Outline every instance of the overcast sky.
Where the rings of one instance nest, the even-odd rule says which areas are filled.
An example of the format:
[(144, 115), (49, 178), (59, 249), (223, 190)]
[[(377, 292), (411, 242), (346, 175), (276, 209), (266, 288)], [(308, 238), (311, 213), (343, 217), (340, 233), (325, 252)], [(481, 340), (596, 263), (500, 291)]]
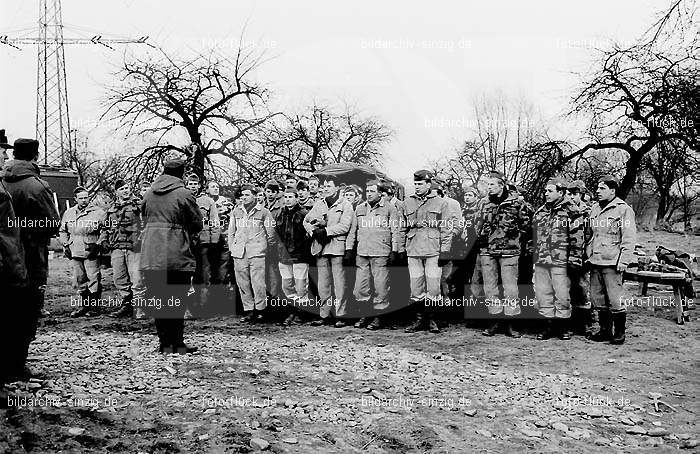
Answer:
[[(64, 37), (89, 37), (98, 32), (106, 36), (150, 36), (150, 41), (175, 54), (205, 50), (214, 43), (232, 52), (246, 22), (245, 39), (265, 48), (272, 59), (259, 70), (256, 78), (268, 82), (281, 106), (298, 107), (313, 99), (351, 100), (367, 114), (378, 116), (396, 131), (395, 139), (387, 147), (387, 173), (403, 181), (430, 159), (447, 151), (469, 134), (469, 120), (472, 116), (471, 100), (483, 93), (504, 92), (507, 96), (528, 98), (549, 122), (565, 111), (577, 79), (572, 73), (590, 67), (593, 46), (602, 46), (610, 37), (624, 42), (636, 39), (668, 1), (656, 0), (523, 1), (511, 0), (422, 2), (359, 0), (353, 2), (212, 0), (195, 2), (178, 0), (121, 0), (101, 1), (71, 0), (63, 2)], [(123, 47), (115, 52), (96, 46), (67, 46), (65, 51), (72, 126), (90, 129), (101, 113), (99, 101), (110, 74), (123, 57)], [(10, 139), (35, 136), (36, 47), (25, 47), (23, 52), (1, 45), (0, 128), (6, 128)], [(0, 35), (18, 36), (13, 30), (37, 26), (38, 0), (3, 0)], [(554, 132), (573, 140), (577, 134), (570, 125), (553, 123)], [(131, 46), (129, 51), (137, 54), (147, 51), (145, 47)]]

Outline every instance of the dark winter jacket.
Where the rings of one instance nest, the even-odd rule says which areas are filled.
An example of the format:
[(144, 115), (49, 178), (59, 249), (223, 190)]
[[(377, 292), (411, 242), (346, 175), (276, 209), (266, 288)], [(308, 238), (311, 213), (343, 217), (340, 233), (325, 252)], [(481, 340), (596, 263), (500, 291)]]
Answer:
[(0, 181), (0, 282), (15, 287), (21, 287), (27, 284), (27, 272), (24, 261), (24, 252), (22, 244), (20, 240), (20, 229), (17, 224), (11, 198), (4, 186)]
[(195, 271), (195, 261), (191, 248), (193, 238), (201, 231), (203, 227), (201, 214), (194, 195), (184, 185), (183, 180), (166, 174), (159, 176), (153, 183), (151, 189), (145, 194), (141, 208), (144, 224), (141, 253), (140, 268), (144, 270)]
[(39, 247), (46, 247), (51, 237), (57, 235), (60, 225), (60, 219), (55, 205), (53, 192), (48, 183), (39, 177), (40, 173), (39, 168), (35, 162), (16, 160), (12, 160), (5, 163), (3, 180), (7, 191), (11, 197), (16, 218), (21, 221), (20, 234), (25, 246), (29, 244)]
[(278, 236), (278, 242), (277, 240), (279, 261), (284, 264), (303, 263), (309, 263), (312, 257), (310, 252), (311, 246), (311, 240), (305, 229), (303, 224), (304, 218), (308, 212), (306, 208), (297, 204), (295, 207), (291, 208), (284, 207), (277, 216), (275, 228)]

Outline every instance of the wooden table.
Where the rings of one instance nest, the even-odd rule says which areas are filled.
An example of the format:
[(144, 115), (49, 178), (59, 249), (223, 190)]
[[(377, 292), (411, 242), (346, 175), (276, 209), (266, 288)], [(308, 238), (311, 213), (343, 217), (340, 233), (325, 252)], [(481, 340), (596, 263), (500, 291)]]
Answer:
[[(679, 276), (679, 273), (659, 273), (662, 275), (651, 275), (640, 274), (636, 268), (631, 270), (626, 270), (623, 274), (623, 280), (634, 281), (642, 283), (642, 296), (646, 296), (649, 283), (672, 286), (674, 299), (676, 303), (676, 323), (682, 325), (688, 318), (687, 311), (684, 311), (683, 306), (684, 299), (683, 288), (687, 282), (687, 277), (683, 276)], [(685, 295), (686, 298), (691, 295)]]

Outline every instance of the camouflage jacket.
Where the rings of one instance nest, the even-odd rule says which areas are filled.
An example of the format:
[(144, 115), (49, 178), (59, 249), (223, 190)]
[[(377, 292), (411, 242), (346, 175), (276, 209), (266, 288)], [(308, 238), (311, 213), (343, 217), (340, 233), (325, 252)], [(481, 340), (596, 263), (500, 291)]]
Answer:
[(518, 199), (517, 194), (509, 192), (501, 203), (492, 202), (487, 196), (481, 202), (481, 208), (477, 217), (475, 230), (478, 238), (478, 244), (482, 255), (509, 257), (521, 255), (523, 248), (531, 250), (531, 218), (526, 204)]
[(569, 199), (565, 197), (551, 206), (545, 204), (535, 212), (533, 222), (534, 238), (535, 242), (534, 263), (541, 265), (549, 265), (581, 267), (584, 248), (584, 221), (583, 214), (578, 207)]
[(478, 200), (471, 204), (465, 205), (462, 211), (462, 215), (464, 220), (464, 228), (462, 229), (461, 236), (466, 245), (467, 251), (471, 250), (474, 247), (478, 247), (475, 227), (481, 208), (482, 200)]
[(141, 214), (140, 203), (140, 199), (131, 199), (124, 203), (116, 202), (111, 205), (105, 213), (100, 231), (99, 243), (106, 242), (111, 250), (122, 249), (140, 251), (140, 236), (143, 228)]

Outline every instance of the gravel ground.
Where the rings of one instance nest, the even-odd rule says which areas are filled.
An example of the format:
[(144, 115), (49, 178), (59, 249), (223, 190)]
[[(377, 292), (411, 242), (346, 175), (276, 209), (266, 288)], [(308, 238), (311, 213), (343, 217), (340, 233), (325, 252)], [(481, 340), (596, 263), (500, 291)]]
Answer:
[[(54, 259), (48, 307), (55, 314), (43, 324), (31, 349), (30, 366), (40, 377), (11, 385), (10, 394), (20, 408), (0, 411), (0, 452), (124, 452), (143, 453), (272, 451), (277, 452), (569, 452), (697, 452), (698, 376), (699, 327), (696, 310), (689, 325), (676, 326), (671, 309), (631, 308), (627, 343), (620, 347), (592, 343), (582, 339), (537, 341), (531, 333), (518, 340), (505, 337), (484, 338), (477, 329), (453, 321), (441, 334), (405, 334), (401, 329), (372, 332), (352, 328), (248, 326), (226, 317), (187, 322), (186, 341), (201, 348), (197, 355), (157, 355), (155, 333), (150, 321), (116, 320), (103, 316), (77, 320), (68, 318), (67, 261)], [(650, 295), (669, 296), (668, 289), (651, 289)], [(628, 284), (628, 293), (638, 294), (637, 284)]]

